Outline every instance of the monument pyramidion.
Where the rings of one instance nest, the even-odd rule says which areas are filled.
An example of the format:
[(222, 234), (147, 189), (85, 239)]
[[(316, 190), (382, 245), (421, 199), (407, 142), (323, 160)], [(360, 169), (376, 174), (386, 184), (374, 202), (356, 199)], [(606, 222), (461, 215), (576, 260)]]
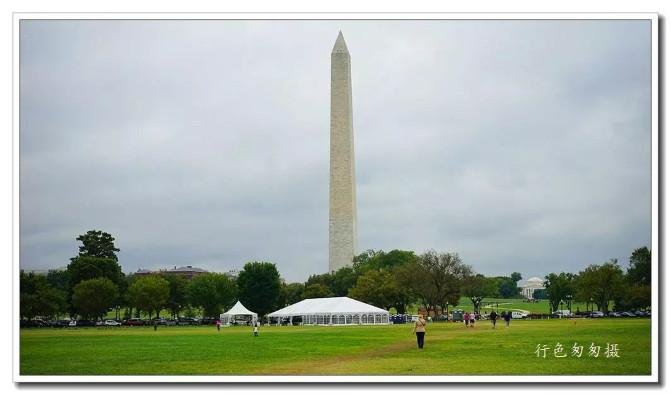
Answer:
[(340, 31), (331, 54), (331, 97), (330, 120), (330, 178), (329, 221), (329, 271), (335, 271), (342, 267), (351, 265), (357, 249), (357, 222), (355, 172), (352, 107), (351, 70), (350, 55), (342, 33)]

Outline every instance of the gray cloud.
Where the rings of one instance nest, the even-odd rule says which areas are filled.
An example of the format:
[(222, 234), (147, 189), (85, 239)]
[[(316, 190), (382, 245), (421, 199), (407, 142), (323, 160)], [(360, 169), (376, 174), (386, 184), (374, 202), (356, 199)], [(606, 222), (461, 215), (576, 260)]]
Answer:
[(76, 251), (75, 236), (95, 227), (113, 233), (121, 250), (120, 259), (125, 271), (190, 264), (223, 271), (251, 260), (273, 260), (287, 280), (305, 280), (309, 274), (327, 271), (328, 262), (328, 141), (330, 50), (339, 29), (343, 30), (352, 58), (355, 139), (360, 248), (456, 251), (477, 270), (490, 275), (521, 271), (525, 277), (560, 270), (574, 271), (615, 256), (624, 261), (635, 247), (651, 244), (650, 27), (646, 21), (21, 21), (20, 65), (21, 267), (42, 268), (65, 266)]

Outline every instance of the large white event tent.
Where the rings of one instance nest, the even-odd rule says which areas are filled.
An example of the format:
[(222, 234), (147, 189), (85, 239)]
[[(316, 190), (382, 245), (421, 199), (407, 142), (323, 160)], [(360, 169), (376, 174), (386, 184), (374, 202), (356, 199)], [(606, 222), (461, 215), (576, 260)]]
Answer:
[(239, 300), (230, 310), (224, 313), (220, 314), (220, 320), (223, 325), (227, 325), (234, 321), (236, 316), (251, 317), (252, 323), (256, 322), (258, 318), (257, 313), (252, 312), (247, 309)]
[(300, 316), (303, 324), (326, 325), (359, 325), (382, 324), (389, 324), (389, 314), (386, 310), (346, 297), (333, 297), (329, 298), (321, 298), (307, 299), (268, 314), (268, 318), (277, 318), (279, 323), (284, 319), (288, 319), (292, 321), (294, 317)]

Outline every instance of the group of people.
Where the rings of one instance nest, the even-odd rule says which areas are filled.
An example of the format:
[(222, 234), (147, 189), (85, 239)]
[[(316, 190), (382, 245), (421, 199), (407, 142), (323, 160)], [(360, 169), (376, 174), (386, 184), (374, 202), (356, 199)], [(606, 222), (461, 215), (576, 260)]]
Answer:
[[(426, 325), (427, 321), (420, 314), (414, 325), (413, 332), (417, 338), (418, 348), (423, 349), (424, 345), (424, 339), (426, 331)], [(474, 327), (476, 319), (480, 318), (475, 312), (471, 313), (467, 312), (462, 316), (466, 327)], [(484, 317), (488, 317), (492, 324), (492, 328), (495, 329), (499, 315), (496, 311), (492, 310), (488, 315), (485, 311)], [(512, 316), (512, 311), (505, 311), (499, 316), (504, 320), (506, 327), (509, 327)]]
[[(500, 317), (504, 320), (506, 327), (509, 327), (511, 319), (512, 319), (512, 311), (505, 311), (501, 313)], [(495, 329), (496, 327), (496, 322), (499, 317), (499, 314), (495, 311), (491, 311), (489, 315), (485, 314), (486, 317), (487, 315), (492, 323), (492, 328)]]

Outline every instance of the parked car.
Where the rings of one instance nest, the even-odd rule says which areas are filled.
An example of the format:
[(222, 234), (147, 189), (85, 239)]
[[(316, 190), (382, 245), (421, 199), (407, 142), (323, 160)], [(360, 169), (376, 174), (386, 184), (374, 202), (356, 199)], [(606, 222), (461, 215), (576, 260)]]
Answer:
[(552, 313), (553, 317), (562, 318), (568, 318), (572, 317), (572, 313), (568, 310), (558, 310)]
[(630, 312), (625, 311), (620, 313), (622, 317), (636, 317), (636, 315)]
[(615, 311), (612, 311), (608, 313), (608, 317), (615, 318), (619, 318), (623, 316), (619, 313)]
[(80, 320), (76, 321), (76, 326), (79, 327), (94, 327), (96, 324), (96, 322), (89, 320)]
[(123, 323), (123, 325), (130, 326), (142, 326), (145, 324), (144, 321), (139, 318), (132, 318), (125, 320)]
[(529, 316), (527, 315), (529, 314), (521, 312), (517, 311), (512, 311), (512, 318), (515, 319), (525, 319)]
[(204, 325), (214, 325), (219, 320), (218, 318), (210, 317), (206, 317), (201, 319), (201, 324)]
[(181, 326), (188, 325), (199, 325), (199, 321), (197, 319), (185, 317), (179, 317), (177, 323), (179, 325), (183, 325)]
[(48, 326), (47, 322), (44, 321), (40, 319), (34, 319), (32, 320), (21, 320), (20, 323), (20, 327), (23, 328), (33, 328), (46, 327)]
[(638, 311), (634, 311), (633, 314), (634, 314), (638, 317), (644, 317), (646, 316), (645, 312), (637, 310)]
[(605, 317), (605, 314), (603, 312), (599, 311), (595, 311), (591, 313), (590, 314), (590, 318), (601, 318)]
[(160, 325), (167, 326), (167, 320), (164, 318), (154, 318), (151, 322), (152, 325)]
[(70, 320), (68, 324), (68, 327), (76, 327), (77, 325), (77, 321), (75, 320)]
[(121, 326), (121, 323), (118, 322), (114, 320), (105, 320), (103, 324), (105, 325), (103, 326)]

